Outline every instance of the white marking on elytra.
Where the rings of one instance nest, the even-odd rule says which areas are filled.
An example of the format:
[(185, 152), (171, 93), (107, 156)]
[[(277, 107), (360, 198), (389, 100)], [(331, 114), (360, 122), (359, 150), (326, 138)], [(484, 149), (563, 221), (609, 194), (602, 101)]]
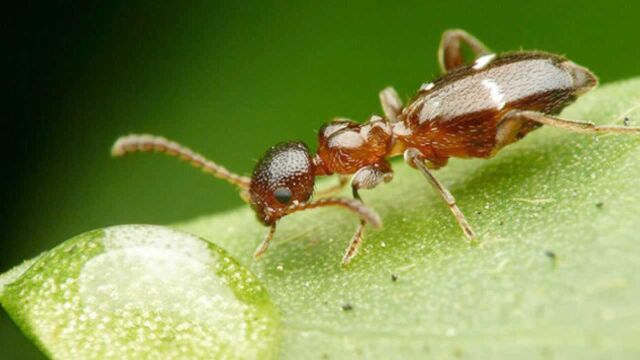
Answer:
[(435, 118), (439, 116), (441, 112), (441, 101), (433, 98), (431, 98), (424, 103), (422, 108), (420, 114), (419, 120), (420, 124)]
[(435, 85), (431, 82), (429, 83), (423, 83), (420, 88), (419, 90), (422, 91), (426, 91), (431, 90), (434, 86)]
[(482, 85), (486, 87), (490, 91), (490, 95), (492, 99), (496, 105), (497, 109), (499, 110), (503, 109), (506, 104), (505, 95), (502, 91), (500, 87), (494, 80), (490, 79), (482, 79)]
[(496, 54), (487, 54), (476, 59), (472, 68), (475, 70), (479, 70), (483, 68), (489, 64), (496, 56)]

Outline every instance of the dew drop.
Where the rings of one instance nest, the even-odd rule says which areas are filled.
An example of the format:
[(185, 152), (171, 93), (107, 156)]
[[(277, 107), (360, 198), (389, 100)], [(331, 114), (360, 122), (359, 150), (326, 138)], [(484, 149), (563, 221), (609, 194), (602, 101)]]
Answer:
[(43, 256), (28, 270), (6, 287), (1, 299), (3, 304), (26, 332), (32, 334), (54, 358), (112, 358), (271, 358), (278, 338), (276, 315), (265, 290), (250, 272), (213, 245), (194, 236), (159, 226), (130, 226), (109, 228), (81, 235), (64, 243)]

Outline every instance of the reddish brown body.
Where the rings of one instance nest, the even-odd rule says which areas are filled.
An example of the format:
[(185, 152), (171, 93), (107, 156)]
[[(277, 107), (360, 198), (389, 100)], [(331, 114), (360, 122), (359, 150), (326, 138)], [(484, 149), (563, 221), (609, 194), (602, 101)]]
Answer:
[[(487, 158), (496, 153), (498, 125), (505, 115), (513, 110), (529, 110), (554, 115), (573, 102), (579, 95), (597, 84), (596, 78), (588, 71), (557, 55), (539, 52), (519, 52), (490, 58), (485, 64), (472, 64), (453, 70), (431, 83), (423, 85), (414, 99), (404, 109), (393, 124), (378, 117), (364, 124), (358, 124), (341, 120), (324, 126), (320, 132), (317, 164), (323, 165), (317, 174), (352, 174), (363, 166), (383, 163), (385, 158), (401, 154), (406, 148), (417, 148), (434, 167), (444, 166), (450, 157), (466, 158), (470, 157)], [(513, 139), (515, 141), (541, 126), (538, 122), (529, 120), (524, 122)]]
[[(476, 69), (471, 65), (450, 72), (434, 82), (432, 88), (421, 90), (417, 98), (403, 111), (403, 124), (397, 127), (397, 138), (408, 147), (416, 147), (429, 159), (435, 162), (440, 162), (450, 157), (490, 157), (496, 144), (497, 125), (508, 112), (515, 109), (538, 111), (550, 114), (557, 114), (566, 106), (575, 100), (577, 87), (570, 72), (573, 68), (566, 66), (565, 59), (555, 55), (536, 52), (521, 52), (497, 57), (482, 67)], [(528, 120), (515, 138), (520, 138), (541, 125)]]
[(315, 161), (317, 168), (316, 175), (329, 175), (334, 173), (343, 174), (353, 174), (364, 166), (378, 164), (386, 164), (385, 158), (390, 156), (394, 141), (393, 127), (387, 120), (380, 117), (374, 116), (369, 122), (360, 124), (347, 120), (337, 120), (323, 126), (319, 132), (319, 144)]
[[(176, 143), (151, 135), (131, 135), (118, 139), (112, 151), (114, 156), (139, 151), (160, 151), (189, 161), (194, 165), (239, 187), (245, 200), (250, 203), (260, 222), (271, 228), (254, 255), (259, 257), (268, 247), (278, 222), (282, 217), (295, 212), (323, 206), (341, 206), (357, 214), (361, 220), (343, 258), (344, 265), (354, 256), (361, 242), (365, 225), (382, 226), (377, 214), (362, 203), (358, 190), (374, 188), (381, 183), (391, 181), (393, 173), (388, 158), (401, 155), (409, 165), (420, 170), (448, 206), (467, 238), (473, 239), (475, 235), (452, 195), (437, 179), (430, 170), (444, 166), (450, 157), (469, 158), (489, 158), (505, 147), (543, 125), (584, 133), (627, 133), (640, 134), (640, 128), (624, 126), (597, 126), (591, 123), (574, 121), (555, 117), (564, 108), (597, 84), (597, 79), (590, 71), (560, 56), (547, 53), (522, 51), (500, 55), (493, 54), (476, 38), (461, 30), (448, 30), (443, 35), (438, 54), (443, 76), (431, 83), (423, 84), (411, 102), (405, 107), (393, 88), (387, 88), (379, 93), (385, 116), (372, 116), (368, 122), (358, 123), (345, 119), (338, 119), (323, 126), (319, 131), (317, 153), (313, 156), (307, 146), (299, 142), (282, 143), (269, 149), (257, 164), (251, 178), (240, 176)], [(351, 176), (353, 199), (327, 197), (323, 194), (315, 194), (320, 199), (312, 200), (315, 176), (332, 175)], [(460, 45), (465, 43), (475, 54), (474, 61), (465, 65)]]

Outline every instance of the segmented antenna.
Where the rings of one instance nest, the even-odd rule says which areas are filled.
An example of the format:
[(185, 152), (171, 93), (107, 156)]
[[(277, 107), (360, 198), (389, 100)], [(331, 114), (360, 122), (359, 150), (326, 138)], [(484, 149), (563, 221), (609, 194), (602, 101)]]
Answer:
[(318, 200), (306, 203), (300, 203), (292, 205), (282, 210), (285, 215), (304, 210), (309, 209), (327, 206), (337, 206), (342, 207), (355, 213), (359, 216), (361, 220), (365, 221), (375, 228), (382, 228), (382, 222), (378, 214), (373, 210), (357, 199), (343, 198), (323, 198)]
[(186, 147), (163, 137), (146, 134), (139, 135), (131, 134), (117, 139), (112, 148), (111, 153), (112, 157), (120, 157), (130, 153), (141, 152), (160, 152), (180, 159), (186, 161), (208, 173), (216, 177), (224, 180), (243, 189), (248, 189), (250, 185), (250, 178), (238, 175)]

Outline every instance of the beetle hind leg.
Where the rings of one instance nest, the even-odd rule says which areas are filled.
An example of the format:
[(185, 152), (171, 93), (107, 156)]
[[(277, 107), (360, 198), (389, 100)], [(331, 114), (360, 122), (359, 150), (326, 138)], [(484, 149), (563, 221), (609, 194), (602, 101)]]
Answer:
[(575, 132), (591, 134), (604, 133), (633, 134), (640, 135), (640, 127), (609, 125), (599, 125), (589, 122), (583, 122), (565, 119), (543, 113), (532, 111), (514, 111), (507, 115), (508, 118), (532, 121), (540, 124)]
[(438, 58), (441, 70), (444, 73), (452, 70), (465, 64), (461, 46), (461, 43), (466, 44), (472, 51), (475, 57), (476, 58), (492, 53), (483, 43), (472, 35), (465, 31), (460, 29), (449, 29), (442, 34), (441, 40), (438, 51)]

